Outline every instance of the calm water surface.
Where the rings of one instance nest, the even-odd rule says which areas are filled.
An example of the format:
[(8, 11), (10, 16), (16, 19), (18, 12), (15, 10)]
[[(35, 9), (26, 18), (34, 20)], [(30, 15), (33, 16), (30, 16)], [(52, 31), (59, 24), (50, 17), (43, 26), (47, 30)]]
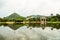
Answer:
[[(60, 40), (60, 28), (58, 27), (60, 24), (54, 24), (56, 25), (52, 24), (54, 25), (49, 24), (46, 26), (47, 25), (34, 24), (30, 24), (22, 25), (24, 24), (12, 25), (8, 25), (4, 24), (6, 25), (0, 25), (0, 40)], [(51, 25), (51, 26), (50, 27), (50, 25)]]

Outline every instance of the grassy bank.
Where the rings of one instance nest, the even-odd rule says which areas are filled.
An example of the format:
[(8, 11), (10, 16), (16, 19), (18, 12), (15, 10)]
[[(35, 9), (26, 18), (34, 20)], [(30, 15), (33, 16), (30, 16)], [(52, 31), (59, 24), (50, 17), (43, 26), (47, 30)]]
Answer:
[(10, 24), (14, 24), (16, 22), (0, 22), (0, 24), (5, 24), (3, 23)]
[(60, 21), (56, 22), (46, 22), (49, 23), (59, 23), (60, 25)]
[[(20, 23), (26, 24), (27, 23), (41, 23), (39, 22), (29, 22), (25, 21), (27, 22), (0, 22), (0, 24), (5, 24), (3, 23), (9, 24)], [(60, 21), (56, 22), (52, 22), (50, 21), (46, 23), (51, 23), (58, 24), (56, 23), (60, 24)]]

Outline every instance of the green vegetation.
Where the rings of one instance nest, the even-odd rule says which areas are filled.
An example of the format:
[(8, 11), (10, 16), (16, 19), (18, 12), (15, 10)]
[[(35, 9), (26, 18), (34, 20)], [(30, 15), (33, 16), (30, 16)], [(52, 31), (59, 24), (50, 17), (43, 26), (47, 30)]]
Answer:
[[(32, 29), (32, 25), (34, 27), (42, 27), (42, 29), (44, 29), (46, 25), (47, 28), (47, 26), (51, 27), (52, 31), (54, 27), (55, 28), (59, 29), (60, 27), (60, 15), (58, 14), (55, 15), (51, 14), (51, 16), (46, 16), (36, 15), (32, 15), (25, 17), (22, 16), (16, 13), (12, 13), (12, 14), (3, 18), (0, 17), (0, 27), (2, 25), (7, 26), (7, 25), (11, 28), (15, 30), (20, 27), (24, 25), (28, 26), (28, 28), (31, 27)], [(41, 19), (41, 18), (42, 17), (46, 17), (47, 25), (37, 24), (40, 23)]]
[(60, 23), (60, 15), (58, 14), (57, 13), (55, 17), (52, 13), (50, 17), (47, 17), (47, 22), (50, 23)]
[(4, 17), (4, 19), (15, 20), (22, 20), (26, 18), (24, 17), (23, 17), (16, 13), (14, 13), (6, 17)]
[(20, 22), (25, 20), (26, 18), (17, 14), (18, 13), (14, 13), (6, 17), (2, 18), (0, 18), (0, 22)]
[[(26, 17), (20, 16), (20, 15), (16, 13), (12, 13), (12, 14), (6, 17), (2, 18), (0, 18), (0, 23), (7, 23), (11, 24), (11, 22), (14, 23), (14, 22), (17, 23), (23, 23), (28, 22), (26, 23), (36, 22), (40, 22), (41, 20), (39, 19), (43, 16), (39, 15), (31, 15)], [(51, 16), (44, 16), (46, 17), (47, 23), (60, 23), (60, 15), (58, 14), (55, 15), (55, 17), (52, 13)]]

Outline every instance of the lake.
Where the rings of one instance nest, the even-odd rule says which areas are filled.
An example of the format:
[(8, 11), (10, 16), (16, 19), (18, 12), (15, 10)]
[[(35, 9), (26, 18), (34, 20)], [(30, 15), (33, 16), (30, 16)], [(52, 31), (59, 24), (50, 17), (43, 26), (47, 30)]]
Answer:
[(37, 24), (10, 24), (12, 25), (4, 24), (0, 24), (0, 40), (60, 40), (60, 24), (49, 24), (45, 25)]

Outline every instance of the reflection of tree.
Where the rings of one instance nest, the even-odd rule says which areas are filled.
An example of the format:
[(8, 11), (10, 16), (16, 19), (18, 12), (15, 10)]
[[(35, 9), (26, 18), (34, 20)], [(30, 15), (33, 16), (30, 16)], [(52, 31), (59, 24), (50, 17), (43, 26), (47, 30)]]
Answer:
[(50, 23), (52, 24), (47, 24), (47, 26), (52, 27), (51, 29), (53, 30), (54, 29), (52, 28), (60, 29), (60, 24), (56, 24)]
[(60, 24), (56, 24), (56, 27), (54, 28), (60, 29)]
[(28, 23), (30, 24), (26, 24), (26, 26), (31, 27), (40, 27), (40, 24), (34, 23)]
[(30, 26), (30, 30), (32, 26), (32, 28), (37, 27), (39, 28), (40, 26), (42, 29), (46, 29), (45, 28), (46, 25), (42, 24), (44, 25), (37, 23), (39, 24), (35, 23), (30, 24), (32, 23), (28, 24), (25, 25), (29, 28)]
[[(30, 24), (25, 24), (27, 27), (27, 28), (31, 27), (29, 28), (40, 27), (43, 29), (45, 29), (45, 27), (51, 27), (51, 30), (55, 29), (53, 28), (60, 29), (60, 24), (54, 23), (56, 24), (52, 23), (47, 23), (45, 26), (44, 24), (42, 25), (38, 23), (28, 23)], [(1, 24), (0, 23), (0, 27), (2, 24), (3, 26), (7, 26), (15, 30), (18, 29), (18, 28), (23, 26), (24, 24), (18, 23), (13, 24), (9, 25), (5, 23)]]
[(2, 26), (7, 26), (9, 24), (4, 23), (0, 23), (0, 26), (4, 25)]
[(2, 26), (1, 22), (0, 25), (1, 26)]

